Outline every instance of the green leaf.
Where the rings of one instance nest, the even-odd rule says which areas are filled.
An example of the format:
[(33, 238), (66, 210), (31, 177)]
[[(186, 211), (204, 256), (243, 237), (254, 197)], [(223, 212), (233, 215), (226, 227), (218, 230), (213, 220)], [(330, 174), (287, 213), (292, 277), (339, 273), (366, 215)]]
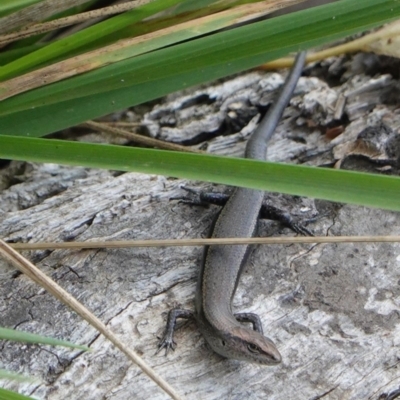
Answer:
[(12, 391), (6, 389), (0, 388), (0, 400), (36, 400), (31, 397), (25, 396)]
[(394, 177), (302, 166), (272, 163), (251, 160), (146, 149), (131, 148), (118, 146), (81, 143), (57, 140), (4, 136), (0, 136), (0, 157), (8, 157), (13, 159), (40, 162), (54, 162), (63, 164), (99, 168), (105, 168), (124, 171), (134, 171), (192, 179), (199, 179), (219, 183), (304, 196), (400, 211), (400, 202), (398, 194), (400, 190), (400, 178)]
[(70, 342), (59, 340), (38, 335), (7, 328), (0, 328), (0, 339), (21, 342), (40, 344), (44, 344), (56, 346), (56, 345), (65, 347), (74, 348), (87, 351), (91, 349), (87, 348), (89, 347), (77, 345)]
[(32, 45), (25, 47), (19, 48), (21, 47), (13, 48), (13, 49), (2, 52), (0, 52), (0, 66), (4, 65), (36, 50), (43, 47), (44, 46), (43, 44), (39, 45), (34, 44), (36, 45)]
[(54, 42), (45, 47), (27, 55), (4, 66), (0, 67), (0, 81), (16, 76), (20, 73), (25, 72), (39, 65), (42, 65), (51, 60), (57, 59), (61, 56), (65, 56), (71, 53), (76, 54), (79, 49), (85, 48), (89, 44), (100, 40), (105, 37), (118, 31), (128, 26), (131, 26), (159, 11), (166, 9), (182, 1), (183, 0), (155, 0), (150, 3), (101, 22), (65, 38)]
[(20, 374), (10, 372), (6, 370), (2, 369), (0, 369), (0, 379), (5, 379), (14, 381), (19, 382), (34, 382), (35, 380), (34, 378), (25, 376)]
[(42, 86), (44, 80), (49, 84), (58, 80), (67, 78), (65, 74), (74, 75), (76, 70), (82, 71), (88, 71), (145, 53), (199, 36), (224, 28), (235, 23), (238, 19), (247, 16), (247, 8), (234, 9), (226, 13), (219, 13), (203, 18), (196, 27), (191, 21), (173, 27), (163, 34), (153, 33), (145, 39), (141, 38), (132, 38), (89, 53), (84, 55), (63, 61), (34, 72), (30, 74), (30, 78), (26, 75), (0, 84), (0, 99), (16, 95), (18, 93)]
[(400, 16), (400, 2), (392, 0), (342, 0), (322, 7), (318, 7), (223, 32), (142, 55), (79, 76), (19, 95), (2, 102), (0, 113), (1, 134), (33, 136), (40, 136), (75, 125), (81, 122), (157, 98), (173, 91), (242, 71), (287, 54), (288, 52), (315, 46), (372, 27)]

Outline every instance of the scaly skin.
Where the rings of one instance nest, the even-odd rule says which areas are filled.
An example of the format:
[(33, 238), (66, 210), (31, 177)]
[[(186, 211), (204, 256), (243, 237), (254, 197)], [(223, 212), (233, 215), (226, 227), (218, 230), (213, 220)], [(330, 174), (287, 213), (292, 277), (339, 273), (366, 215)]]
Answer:
[[(159, 350), (163, 348), (174, 348), (173, 333), (176, 318), (186, 318), (193, 315), (197, 321), (200, 329), (206, 340), (213, 350), (224, 357), (267, 365), (280, 364), (281, 356), (273, 342), (262, 334), (261, 322), (255, 314), (233, 314), (231, 307), (232, 302), (242, 270), (250, 250), (250, 245), (213, 245), (206, 248), (196, 292), (196, 313), (194, 314), (186, 310), (173, 310), (170, 315), (165, 336), (159, 346)], [(215, 221), (211, 237), (215, 238), (236, 237), (252, 237), (256, 230), (260, 210), (264, 195), (262, 191), (244, 188), (237, 188), (231, 196)], [(294, 90), (303, 67), (306, 53), (302, 52), (297, 57), (295, 65), (289, 75), (279, 96), (248, 142), (246, 148), (246, 158), (261, 160), (265, 159), (268, 143)], [(251, 316), (254, 328), (253, 330), (239, 323), (237, 319), (248, 320)]]

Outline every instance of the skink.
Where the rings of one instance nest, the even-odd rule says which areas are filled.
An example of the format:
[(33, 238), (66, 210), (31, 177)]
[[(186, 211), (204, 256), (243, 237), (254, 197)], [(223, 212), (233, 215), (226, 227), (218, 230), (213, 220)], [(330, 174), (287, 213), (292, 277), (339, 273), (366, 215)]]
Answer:
[[(177, 318), (195, 318), (204, 337), (213, 350), (223, 356), (228, 358), (269, 365), (278, 364), (281, 360), (281, 355), (272, 341), (263, 335), (261, 321), (256, 314), (249, 313), (233, 314), (232, 309), (232, 300), (236, 290), (241, 273), (250, 251), (250, 245), (234, 245), (224, 246), (212, 245), (205, 249), (201, 271), (196, 290), (195, 307), (195, 313), (188, 310), (174, 309), (170, 311), (165, 334), (159, 345), (159, 350), (174, 348), (173, 334)], [(264, 195), (262, 191), (244, 188), (236, 188), (217, 218), (214, 225), (211, 237), (252, 237), (255, 233)], [(296, 61), (281, 91), (279, 97), (269, 110), (248, 142), (244, 157), (257, 160), (265, 160), (267, 145), (292, 95), (302, 71), (305, 59), (305, 51), (297, 56)], [(253, 330), (240, 323), (250, 321), (253, 325)]]

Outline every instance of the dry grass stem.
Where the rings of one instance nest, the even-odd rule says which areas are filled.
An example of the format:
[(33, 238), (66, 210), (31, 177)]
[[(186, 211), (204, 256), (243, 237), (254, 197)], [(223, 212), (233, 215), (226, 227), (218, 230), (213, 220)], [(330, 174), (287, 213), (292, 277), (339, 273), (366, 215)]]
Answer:
[(204, 153), (202, 150), (193, 149), (183, 146), (148, 137), (123, 129), (106, 124), (93, 121), (88, 121), (80, 125), (96, 130), (100, 132), (105, 132), (107, 133), (124, 137), (137, 143), (142, 145), (167, 150), (186, 152), (195, 153)]
[(107, 248), (149, 247), (161, 247), (196, 246), (213, 245), (217, 244), (222, 245), (231, 245), (235, 244), (240, 245), (245, 244), (272, 245), (284, 245), (296, 243), (310, 244), (327, 243), (393, 243), (400, 242), (400, 236), (365, 236), (309, 237), (273, 237), (235, 238), (217, 238), (195, 239), (173, 239), (151, 240), (94, 241), (80, 242), (68, 242), (16, 243), (8, 245), (14, 249), (23, 250), (65, 249), (84, 249)]
[(162, 378), (144, 361), (133, 351), (124, 344), (113, 332), (109, 330), (103, 322), (102, 322), (78, 301), (34, 265), (6, 243), (0, 239), (0, 254), (11, 264), (26, 275), (36, 283), (47, 290), (51, 294), (63, 303), (68, 306), (108, 339), (146, 374), (173, 399), (180, 400), (181, 398), (171, 386)]

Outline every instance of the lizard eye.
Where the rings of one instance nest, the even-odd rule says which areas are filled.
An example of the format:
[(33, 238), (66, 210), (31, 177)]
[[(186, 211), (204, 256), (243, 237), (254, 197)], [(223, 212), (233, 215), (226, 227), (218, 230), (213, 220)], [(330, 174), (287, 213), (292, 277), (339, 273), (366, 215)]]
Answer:
[(260, 349), (256, 345), (252, 344), (248, 344), (247, 346), (248, 350), (252, 353), (256, 353), (256, 354), (260, 353)]

